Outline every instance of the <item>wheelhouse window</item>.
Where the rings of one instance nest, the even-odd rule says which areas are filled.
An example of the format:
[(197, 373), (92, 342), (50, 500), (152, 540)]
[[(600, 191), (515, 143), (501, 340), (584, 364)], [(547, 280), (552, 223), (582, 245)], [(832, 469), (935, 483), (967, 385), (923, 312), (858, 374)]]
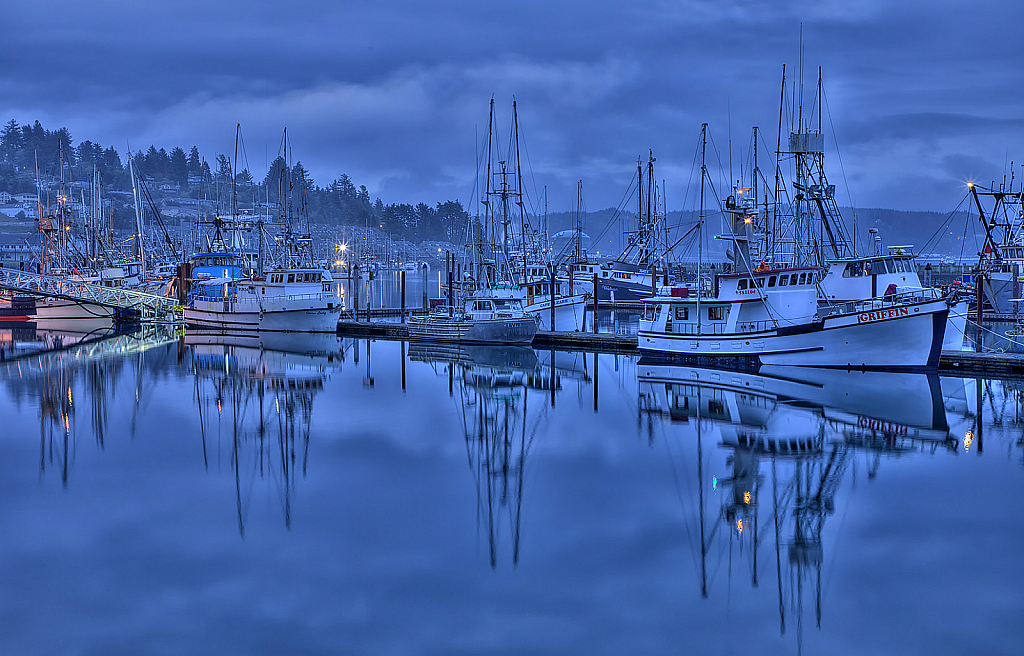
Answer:
[(708, 307), (708, 321), (721, 321), (723, 317), (723, 308), (718, 306)]
[(764, 278), (754, 278), (754, 284), (758, 287), (763, 287), (764, 285)]
[(737, 289), (741, 291), (747, 289), (748, 284), (748, 280), (744, 278), (745, 279), (740, 279), (738, 283)]
[(798, 280), (798, 284), (805, 284), (806, 282), (806, 273), (800, 273), (799, 276)]
[(768, 286), (769, 288), (774, 287), (776, 286), (776, 282), (777, 280), (776, 276), (771, 276), (768, 281)]
[(783, 275), (779, 277), (779, 286), (787, 286), (789, 281), (789, 276), (785, 275)]
[(678, 321), (685, 321), (689, 320), (689, 307), (684, 305), (680, 305), (675, 307), (675, 319)]
[(287, 276), (287, 282), (290, 283), (294, 283), (295, 281), (295, 274), (289, 273)]

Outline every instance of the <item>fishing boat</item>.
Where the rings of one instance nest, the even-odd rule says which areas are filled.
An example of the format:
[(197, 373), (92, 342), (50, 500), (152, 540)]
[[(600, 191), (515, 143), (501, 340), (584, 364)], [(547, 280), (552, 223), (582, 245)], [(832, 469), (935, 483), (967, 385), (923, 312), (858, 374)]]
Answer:
[(274, 331), (336, 332), (342, 307), (333, 290), (333, 277), (329, 271), (316, 268), (296, 268), (271, 270), (262, 278), (242, 278), (239, 258), (230, 252), (216, 253), (199, 253), (192, 257), (194, 279), (184, 311), (185, 321), (192, 325), (224, 330), (231, 329)]
[[(969, 193), (972, 197), (985, 231), (985, 242), (979, 257), (980, 274), (975, 277), (976, 282), (981, 285), (983, 310), (1001, 314), (1012, 314), (1019, 310), (1019, 300), (1021, 296), (1021, 276), (1024, 271), (1024, 191), (1014, 191), (1014, 177), (1011, 171), (1009, 183), (1005, 182), (998, 187), (986, 187), (973, 183), (968, 183)], [(982, 202), (982, 198), (991, 199), (991, 207), (986, 211), (987, 202)]]
[[(749, 220), (733, 221), (734, 273), (716, 274), (711, 280), (699, 279), (696, 285), (672, 287), (669, 296), (656, 296), (643, 300), (646, 308), (638, 330), (638, 347), (643, 354), (675, 359), (748, 362), (765, 364), (874, 369), (908, 369), (937, 367), (949, 309), (940, 291), (931, 289), (914, 289), (862, 300), (831, 304), (819, 304), (818, 286), (823, 270), (817, 265), (775, 265), (764, 261), (752, 270), (747, 246)], [(702, 145), (701, 172), (701, 200), (707, 173)], [(702, 144), (706, 143), (707, 124), (702, 125)], [(704, 208), (701, 202), (699, 226), (704, 224)]]
[(659, 273), (668, 276), (666, 255), (670, 250), (667, 240), (666, 218), (667, 212), (661, 205), (665, 199), (654, 177), (654, 164), (656, 160), (651, 151), (646, 167), (639, 157), (637, 164), (637, 194), (638, 204), (635, 229), (625, 233), (627, 245), (614, 261), (601, 264), (596, 270), (592, 267), (582, 267), (582, 272), (597, 273), (597, 287), (594, 291), (600, 301), (623, 302), (640, 300), (657, 293)]
[(537, 330), (537, 319), (523, 308), (522, 289), (515, 285), (503, 284), (494, 284), (478, 289), (466, 297), (458, 310), (451, 304), (448, 309), (409, 319), (409, 340), (451, 341), (514, 344), (530, 344)]

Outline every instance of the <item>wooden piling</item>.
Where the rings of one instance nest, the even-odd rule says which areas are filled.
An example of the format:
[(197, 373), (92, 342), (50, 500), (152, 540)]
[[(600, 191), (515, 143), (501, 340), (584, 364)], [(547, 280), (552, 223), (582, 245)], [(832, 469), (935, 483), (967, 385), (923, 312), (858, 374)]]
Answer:
[(403, 324), (406, 320), (406, 273), (403, 269), (400, 273), (401, 297), (401, 321)]
[(555, 328), (555, 266), (551, 264), (550, 271), (549, 295), (550, 303), (550, 321), (549, 330), (554, 332)]

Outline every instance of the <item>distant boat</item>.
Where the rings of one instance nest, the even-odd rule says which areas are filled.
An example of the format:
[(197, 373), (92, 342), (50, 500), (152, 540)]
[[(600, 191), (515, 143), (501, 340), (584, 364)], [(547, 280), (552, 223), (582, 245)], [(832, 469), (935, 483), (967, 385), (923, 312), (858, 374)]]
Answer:
[(510, 344), (531, 342), (537, 330), (537, 319), (525, 310), (522, 303), (522, 290), (518, 286), (497, 284), (479, 289), (464, 300), (462, 307), (433, 312), (429, 315), (411, 318), (409, 322), (409, 339)]

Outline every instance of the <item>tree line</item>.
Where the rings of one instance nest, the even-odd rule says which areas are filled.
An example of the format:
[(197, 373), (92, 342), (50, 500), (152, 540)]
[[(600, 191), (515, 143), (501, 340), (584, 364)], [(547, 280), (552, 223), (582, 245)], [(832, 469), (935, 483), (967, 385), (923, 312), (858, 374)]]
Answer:
[[(157, 198), (179, 197), (212, 199), (222, 214), (236, 209), (268, 206), (290, 215), (294, 219), (320, 224), (374, 227), (397, 238), (460, 241), (467, 230), (469, 215), (458, 200), (425, 204), (385, 203), (379, 198), (372, 200), (365, 186), (356, 186), (347, 174), (342, 174), (325, 186), (318, 186), (300, 161), (291, 165), (280, 155), (271, 163), (265, 175), (259, 178), (247, 168), (238, 169), (228, 156), (218, 153), (210, 164), (194, 144), (187, 152), (179, 145), (168, 150), (151, 145), (148, 149), (134, 152), (130, 156), (137, 175), (143, 176)], [(0, 190), (13, 194), (35, 192), (37, 180), (57, 181), (63, 174), (66, 181), (86, 181), (95, 170), (99, 172), (104, 188), (119, 191), (132, 191), (128, 162), (115, 148), (86, 140), (75, 145), (68, 129), (47, 130), (38, 122), (22, 124), (11, 118), (0, 130)]]

